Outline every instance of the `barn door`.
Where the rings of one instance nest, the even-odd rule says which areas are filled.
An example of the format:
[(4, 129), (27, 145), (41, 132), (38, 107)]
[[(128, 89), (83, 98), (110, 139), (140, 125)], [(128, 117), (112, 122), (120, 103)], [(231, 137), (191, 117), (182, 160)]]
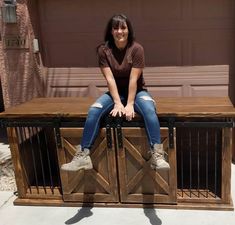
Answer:
[(163, 145), (164, 143), (164, 148), (168, 155), (168, 159), (171, 167), (170, 171), (160, 171), (156, 172), (150, 168), (149, 163), (150, 156), (148, 152), (149, 148), (148, 141), (145, 132), (144, 128), (123, 128), (122, 133), (123, 147), (119, 147), (117, 152), (118, 156), (118, 170), (120, 187), (121, 203), (163, 203), (172, 204), (176, 203), (176, 190), (177, 192), (176, 183), (176, 158), (175, 149), (169, 149), (168, 144), (168, 130), (161, 130), (162, 140)]
[[(85, 171), (81, 170), (77, 172), (69, 172), (61, 171), (61, 180), (63, 192), (63, 197), (64, 201), (91, 202), (118, 202), (118, 195), (115, 153), (114, 148), (108, 149), (106, 139), (105, 129), (101, 129), (101, 131), (95, 143), (91, 152), (91, 157), (93, 164), (93, 169)], [(60, 165), (70, 161), (75, 153), (75, 145), (79, 144), (82, 134), (82, 128), (61, 128), (62, 147), (59, 151), (59, 161)]]

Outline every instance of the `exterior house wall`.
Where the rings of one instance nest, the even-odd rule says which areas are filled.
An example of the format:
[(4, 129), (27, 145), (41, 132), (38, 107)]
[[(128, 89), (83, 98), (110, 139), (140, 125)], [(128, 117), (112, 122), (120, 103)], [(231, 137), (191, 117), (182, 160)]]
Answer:
[[(32, 41), (35, 36), (29, 15), (29, 12), (26, 0), (17, 1), (17, 23), (13, 24), (8, 24), (4, 23), (1, 18), (1, 34), (2, 40), (0, 44), (0, 60), (1, 80), (3, 96), (5, 108), (16, 105), (29, 100), (35, 97), (42, 96), (44, 95), (43, 86), (43, 77), (41, 72), (40, 63), (38, 55), (33, 53), (33, 48)], [(17, 37), (18, 37), (20, 41), (25, 41), (25, 44), (22, 46), (18, 46), (12, 43), (16, 41)], [(0, 4), (3, 6), (3, 0), (1, 0)]]
[[(66, 55), (70, 53), (71, 42), (70, 38), (77, 42), (77, 39), (65, 33), (63, 38), (63, 29), (70, 31), (77, 24), (85, 25), (72, 17), (77, 15), (74, 10), (63, 24), (63, 17), (66, 19), (66, 9), (73, 9), (76, 5), (76, 10), (83, 7), (88, 11), (84, 11), (83, 16), (90, 10), (89, 4), (92, 2), (80, 1), (81, 6), (71, 1), (72, 7), (67, 6), (63, 8), (63, 4), (67, 4), (66, 1), (43, 0), (39, 1), (35, 0), (19, 0), (17, 3), (17, 24), (5, 24), (1, 19), (0, 64), (2, 90), (5, 108), (27, 101), (34, 97), (43, 96), (57, 96), (53, 93), (59, 93), (59, 96), (90, 95), (96, 95), (100, 93), (104, 90), (105, 83), (98, 87), (99, 91), (94, 92), (89, 82), (85, 83), (83, 78), (88, 74), (92, 74), (95, 69), (88, 66), (84, 70), (78, 66), (66, 64), (66, 68), (60, 68), (58, 61), (63, 59), (67, 62), (71, 62)], [(165, 96), (185, 96), (201, 96), (206, 95), (211, 96), (224, 96), (228, 94), (228, 81), (229, 83), (229, 94), (235, 104), (235, 96), (233, 64), (234, 54), (227, 50), (232, 48), (234, 41), (232, 41), (233, 20), (234, 14), (230, 8), (235, 6), (228, 0), (223, 2), (224, 6), (223, 11), (215, 10), (208, 15), (203, 10), (201, 17), (196, 18), (193, 29), (196, 30), (202, 26), (200, 24), (204, 17), (207, 24), (204, 31), (207, 35), (214, 26), (220, 33), (222, 27), (225, 27), (224, 36), (221, 35), (218, 40), (212, 40), (212, 44), (219, 42), (224, 43), (213, 52), (210, 51), (208, 43), (212, 34), (205, 36), (197, 34), (199, 36), (190, 35), (186, 32), (190, 24), (188, 19), (185, 22), (187, 29), (185, 30), (186, 38), (192, 37), (192, 43), (195, 48), (191, 48), (189, 42), (183, 42), (178, 40), (184, 33), (178, 35), (170, 35), (172, 31), (181, 30), (184, 23), (180, 25), (177, 29), (167, 27), (169, 20), (173, 18), (175, 27), (181, 20), (175, 20), (173, 16), (179, 19), (192, 18), (189, 14), (189, 7), (192, 1), (186, 1), (184, 7), (182, 4), (182, 14), (175, 15), (176, 12), (180, 13), (180, 1), (175, 2), (178, 10), (175, 12), (171, 11), (167, 14), (160, 13), (157, 17), (156, 29), (160, 29), (161, 36), (155, 35), (157, 39), (151, 42), (159, 42), (158, 47), (163, 49), (153, 52), (159, 56), (147, 60), (151, 63), (154, 58), (161, 58), (161, 51), (165, 57), (151, 66), (157, 66), (156, 69), (150, 67), (146, 69), (146, 81), (154, 95)], [(214, 69), (208, 73), (204, 72), (201, 74), (202, 78), (202, 83), (195, 83), (195, 77), (191, 77), (192, 73), (185, 75), (181, 85), (174, 70), (169, 76), (167, 67), (168, 81), (161, 73), (157, 67), (162, 66), (171, 66), (170, 64), (172, 55), (181, 57), (184, 63), (177, 66), (193, 66), (195, 61), (197, 66), (202, 65), (210, 65), (205, 62), (216, 56), (211, 65), (224, 65), (230, 64), (228, 68), (224, 70), (222, 78), (217, 76), (218, 72), (221, 73), (220, 69), (212, 75)], [(139, 12), (135, 24), (139, 33), (139, 37), (146, 45), (146, 52), (151, 50), (148, 45), (149, 41), (144, 40), (146, 32), (141, 32), (147, 27), (142, 27), (141, 23), (143, 15)], [(26, 41), (24, 47), (6, 48), (5, 43), (12, 36), (17, 36)], [(33, 52), (33, 38), (39, 39), (40, 52), (36, 53)], [(199, 16), (196, 12), (201, 12), (200, 7), (203, 3), (198, 2), (195, 6), (194, 15)], [(99, 72), (95, 72), (93, 83), (97, 83), (101, 78)], [(183, 43), (181, 48), (171, 48), (169, 43)], [(156, 20), (151, 19), (154, 15), (145, 15), (149, 24)], [(64, 69), (70, 71), (70, 66), (73, 66), (75, 73), (64, 73)], [(142, 1), (138, 0), (136, 10), (141, 10)], [(73, 34), (81, 39), (84, 35), (79, 35), (79, 28)], [(177, 49), (179, 54), (167, 53), (172, 49)], [(159, 3), (159, 6), (164, 8), (170, 1), (166, 1), (166, 3)], [(127, 12), (130, 12), (132, 17), (137, 14), (126, 8)], [(50, 64), (51, 60), (57, 60), (54, 66)], [(156, 76), (156, 84), (151, 81), (154, 76)], [(207, 54), (199, 53), (205, 48)], [(67, 50), (67, 52), (61, 54), (60, 49)], [(100, 23), (97, 29), (103, 30)], [(194, 49), (197, 55), (190, 54)], [(153, 1), (149, 1), (149, 4), (157, 4)], [(115, 7), (121, 7), (120, 1)], [(91, 35), (91, 40), (95, 39), (95, 35)], [(61, 24), (65, 26), (67, 22), (67, 28), (61, 27)], [(57, 12), (53, 11), (53, 3)], [(97, 11), (95, 17), (100, 18)], [(165, 47), (169, 47), (169, 51), (165, 51)], [(4, 0), (0, 0), (1, 7)], [(165, 41), (164, 34), (168, 35)], [(215, 53), (222, 52), (220, 56)], [(207, 80), (205, 86), (203, 79)], [(130, 7), (126, 2), (125, 7)], [(162, 29), (165, 24), (167, 29)], [(42, 61), (45, 65), (49, 65), (44, 68)], [(161, 19), (167, 23), (161, 23)], [(215, 16), (219, 17), (213, 21)], [(77, 84), (74, 89), (74, 82)], [(209, 2), (205, 6), (209, 7)], [(57, 16), (62, 14), (62, 18)], [(54, 47), (59, 45), (59, 49)], [(200, 75), (197, 70), (198, 75), (197, 80)], [(208, 32), (205, 31), (208, 26)], [(146, 6), (144, 11), (147, 12)], [(162, 48), (163, 41), (165, 44)], [(105, 4), (104, 0), (101, 4)], [(172, 66), (176, 66), (173, 62)]]

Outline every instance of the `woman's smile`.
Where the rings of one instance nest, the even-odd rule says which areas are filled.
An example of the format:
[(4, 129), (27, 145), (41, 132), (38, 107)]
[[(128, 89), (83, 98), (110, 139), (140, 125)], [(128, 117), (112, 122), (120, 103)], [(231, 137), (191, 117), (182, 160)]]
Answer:
[(128, 28), (126, 23), (122, 24), (118, 24), (120, 25), (117, 27), (112, 28), (112, 33), (114, 40), (115, 43), (118, 48), (124, 48), (126, 45), (128, 41), (128, 32), (129, 34)]

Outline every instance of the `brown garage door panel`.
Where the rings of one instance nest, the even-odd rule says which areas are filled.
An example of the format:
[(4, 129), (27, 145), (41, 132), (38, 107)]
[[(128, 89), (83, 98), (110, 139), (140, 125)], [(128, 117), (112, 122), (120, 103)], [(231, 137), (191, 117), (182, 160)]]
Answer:
[(89, 0), (73, 1), (68, 1), (42, 0), (38, 2), (41, 34), (40, 43), (44, 65), (48, 67), (84, 67), (97, 66), (97, 62), (95, 52), (96, 46), (100, 43), (103, 38), (103, 32), (108, 18), (115, 13), (123, 12), (128, 15), (133, 23), (137, 39), (142, 43), (145, 49), (147, 66), (196, 65), (207, 65), (228, 64), (234, 61), (234, 52), (235, 6), (234, 1), (230, 0), (182, 1), (178, 0), (169, 0), (161, 1), (149, 0), (145, 1), (141, 0), (114, 1), (110, 4), (109, 0), (93, 1)]
[[(148, 67), (144, 69), (144, 75), (147, 87), (150, 93), (154, 96), (160, 96), (164, 97), (179, 96), (228, 96), (228, 86), (229, 66), (225, 65), (221, 65), (219, 66), (201, 66), (179, 67)], [(52, 97), (87, 96), (97, 97), (107, 91), (107, 84), (99, 69), (100, 68), (49, 68), (46, 73), (47, 75), (47, 96)]]
[[(235, 2), (231, 0), (188, 0), (184, 1), (176, 0), (167, 0), (163, 1), (153, 0), (149, 0), (145, 1), (141, 0), (113, 1), (111, 5), (109, 0), (93, 1), (91, 0), (69, 1), (42, 0), (38, 2), (38, 19), (32, 18), (32, 22), (39, 20), (39, 30), (40, 35), (39, 39), (40, 49), (44, 66), (54, 68), (61, 67), (97, 67), (97, 61), (95, 50), (98, 44), (102, 41), (105, 25), (109, 17), (116, 13), (123, 12), (130, 18), (133, 24), (137, 40), (145, 47), (146, 66), (156, 67), (157, 66), (179, 66), (210, 65), (230, 65), (229, 78), (230, 82), (229, 95), (235, 104), (234, 78), (235, 46), (234, 38), (235, 32)], [(222, 96), (227, 95), (227, 82), (222, 81), (214, 86), (214, 81), (221, 81), (220, 77), (210, 76), (212, 84), (207, 84), (201, 88), (196, 84), (191, 85), (191, 81), (187, 84), (175, 84), (177, 76), (173, 76), (173, 80), (168, 80), (167, 84), (154, 85), (149, 87), (153, 95), (166, 96), (193, 96), (197, 95)], [(87, 84), (81, 86), (75, 82), (74, 90), (56, 85), (51, 88), (49, 81), (48, 95), (55, 96), (83, 96), (90, 94)], [(97, 84), (96, 92), (91, 94), (95, 97), (106, 90), (105, 85)], [(96, 81), (96, 77), (92, 77)]]

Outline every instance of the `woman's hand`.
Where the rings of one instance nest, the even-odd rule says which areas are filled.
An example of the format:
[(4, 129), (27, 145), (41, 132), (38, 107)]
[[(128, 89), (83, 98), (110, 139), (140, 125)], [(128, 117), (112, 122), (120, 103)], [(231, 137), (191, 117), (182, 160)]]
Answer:
[(125, 115), (125, 109), (122, 103), (117, 103), (113, 105), (115, 106), (114, 107), (112, 111), (110, 112), (111, 116), (116, 117), (117, 115), (121, 117), (124, 113)]
[(131, 104), (127, 104), (125, 108), (125, 113), (126, 119), (127, 121), (131, 121), (135, 116), (134, 106)]

